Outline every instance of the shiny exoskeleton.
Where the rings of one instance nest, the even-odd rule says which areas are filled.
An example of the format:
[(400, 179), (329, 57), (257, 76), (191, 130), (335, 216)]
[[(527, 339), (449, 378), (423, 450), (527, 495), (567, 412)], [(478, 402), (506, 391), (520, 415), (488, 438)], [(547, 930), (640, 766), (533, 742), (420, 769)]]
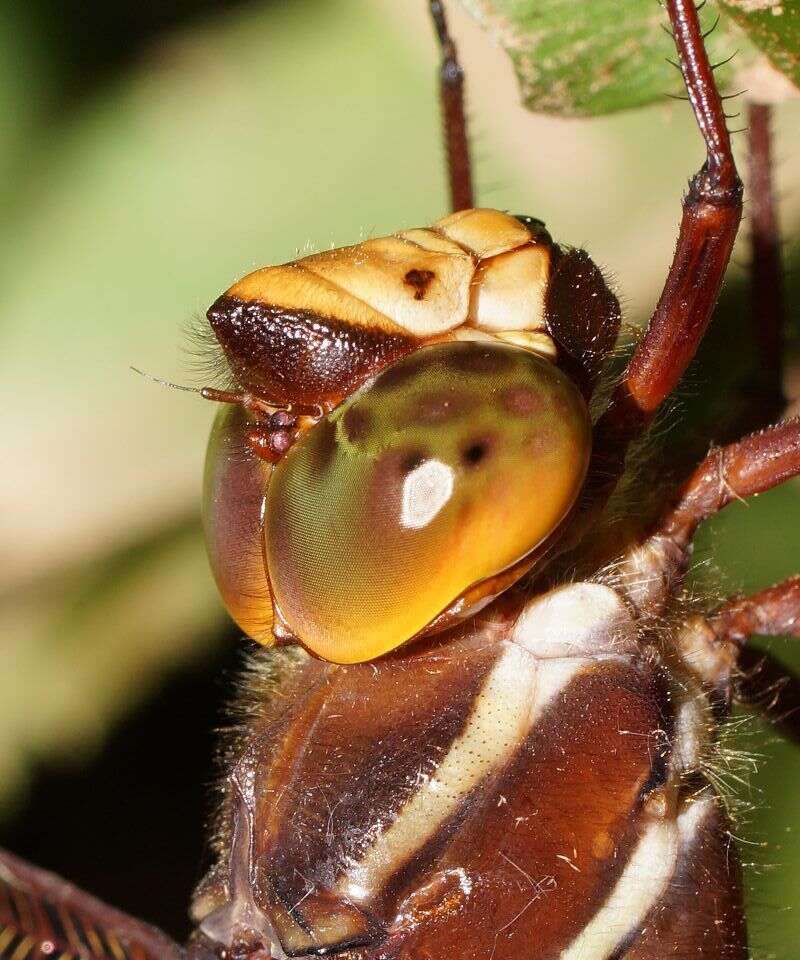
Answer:
[[(239, 625), (257, 641), (295, 640), (322, 657), (341, 662), (367, 660), (472, 614), (531, 568), (574, 505), (585, 476), (591, 444), (587, 404), (603, 362), (618, 335), (619, 307), (598, 269), (584, 252), (555, 245), (539, 221), (483, 209), (461, 211), (433, 225), (257, 271), (236, 284), (211, 307), (208, 315), (240, 390), (240, 409), (221, 411), (208, 448), (205, 517), (211, 562), (226, 604)], [(279, 412), (293, 419), (291, 436), (273, 420)], [(584, 303), (575, 316), (574, 291), (581, 291)]]
[(681, 589), (698, 525), (733, 500), (756, 494), (800, 473), (800, 420), (788, 419), (710, 454), (650, 517), (609, 516), (608, 503), (626, 467), (626, 454), (681, 378), (709, 322), (741, 217), (742, 191), (694, 4), (686, 0), (666, 2), (689, 98), (706, 144), (707, 160), (689, 186), (674, 261), (648, 328), (615, 385), (595, 389), (618, 337), (620, 311), (600, 272), (584, 252), (555, 244), (540, 221), (473, 207), (460, 69), (439, 0), (430, 3), (443, 52), (442, 87), (454, 214), (432, 225), (257, 271), (235, 284), (209, 309), (208, 320), (230, 367), (231, 383), (202, 392), (225, 403), (213, 427), (207, 460), (204, 517), (211, 564), (226, 605), (241, 628), (259, 643), (243, 683), (244, 719), (228, 742), (223, 798), (212, 843), (214, 864), (192, 901), (195, 932), (186, 948), (10, 855), (0, 854), (0, 958), (258, 960), (329, 956), (356, 960), (746, 960), (747, 944), (739, 863), (726, 805), (709, 778), (751, 633), (800, 633), (800, 578), (702, 610), (685, 610)]

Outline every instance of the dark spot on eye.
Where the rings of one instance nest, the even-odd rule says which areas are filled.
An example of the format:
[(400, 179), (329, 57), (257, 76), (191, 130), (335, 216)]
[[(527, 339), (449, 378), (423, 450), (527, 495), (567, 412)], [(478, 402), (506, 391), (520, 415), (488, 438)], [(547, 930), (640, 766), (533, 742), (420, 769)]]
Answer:
[(330, 419), (324, 418), (310, 431), (308, 448), (307, 449), (312, 473), (319, 476), (327, 471), (335, 455), (336, 449), (336, 431), (334, 423)]
[(419, 468), (428, 458), (424, 453), (418, 450), (413, 450), (400, 455), (399, 467), (402, 475), (405, 476)]
[(485, 440), (479, 440), (471, 443), (462, 450), (461, 457), (462, 462), (465, 466), (470, 467), (476, 466), (485, 460), (489, 452), (489, 443)]
[(453, 349), (447, 359), (447, 364), (450, 369), (458, 373), (493, 375), (498, 375), (508, 370), (514, 363), (514, 358), (511, 350), (483, 346), (476, 343), (463, 343), (458, 345), (458, 349)]
[(365, 508), (371, 518), (370, 522), (375, 530), (385, 529), (397, 515), (406, 478), (430, 458), (425, 451), (419, 447), (409, 445), (403, 449), (392, 448), (385, 451), (377, 457), (370, 472), (370, 492)]
[(345, 413), (342, 419), (342, 426), (347, 439), (354, 444), (363, 440), (369, 432), (371, 425), (371, 418), (368, 412), (361, 407), (353, 405)]
[(369, 389), (372, 391), (390, 391), (406, 385), (430, 362), (423, 349), (387, 367), (376, 379)]
[(435, 279), (435, 273), (429, 270), (411, 269), (404, 275), (404, 283), (414, 289), (414, 299), (419, 301), (423, 299), (431, 282)]
[(529, 387), (521, 384), (506, 388), (501, 395), (501, 401), (503, 408), (506, 412), (515, 416), (529, 417), (540, 411), (542, 407), (542, 401), (539, 393)]

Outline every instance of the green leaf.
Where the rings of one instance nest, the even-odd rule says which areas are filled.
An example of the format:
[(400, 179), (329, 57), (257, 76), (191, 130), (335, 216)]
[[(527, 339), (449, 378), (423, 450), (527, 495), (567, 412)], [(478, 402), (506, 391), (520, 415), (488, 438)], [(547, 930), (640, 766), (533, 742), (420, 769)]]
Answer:
[(751, 42), (764, 53), (772, 66), (796, 87), (800, 87), (800, 0), (728, 0), (721, 3), (722, 10), (740, 26)]
[[(462, 0), (468, 9), (509, 54), (516, 72), (525, 106), (530, 110), (565, 116), (592, 116), (645, 105), (684, 92), (679, 75), (665, 60), (675, 57), (674, 46), (666, 30), (666, 14), (657, 0), (627, 0), (624, 6), (613, 0)], [(706, 41), (712, 62), (726, 61), (734, 53), (733, 61), (716, 73), (719, 86), (726, 90), (763, 58), (759, 50), (767, 55), (771, 63), (797, 84), (800, 49), (800, 0), (790, 0), (781, 4), (763, 0), (742, 0), (719, 7), (708, 3), (702, 14), (704, 27), (712, 27), (719, 12), (719, 22)]]

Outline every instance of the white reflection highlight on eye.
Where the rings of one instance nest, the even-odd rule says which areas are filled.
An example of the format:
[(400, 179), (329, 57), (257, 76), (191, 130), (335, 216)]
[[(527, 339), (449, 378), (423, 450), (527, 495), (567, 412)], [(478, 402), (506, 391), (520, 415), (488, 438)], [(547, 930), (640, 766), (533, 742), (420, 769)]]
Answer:
[(432, 521), (451, 498), (454, 486), (454, 473), (449, 466), (437, 460), (427, 460), (407, 475), (403, 485), (401, 520), (402, 525), (407, 528), (417, 529), (425, 527)]

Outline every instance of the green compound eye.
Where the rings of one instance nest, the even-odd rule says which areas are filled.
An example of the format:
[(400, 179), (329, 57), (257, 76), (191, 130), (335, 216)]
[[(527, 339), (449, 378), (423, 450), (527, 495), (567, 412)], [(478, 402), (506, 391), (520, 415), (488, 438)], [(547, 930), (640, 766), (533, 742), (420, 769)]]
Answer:
[(306, 434), (274, 469), (266, 498), (265, 553), (276, 610), (293, 633), (317, 656), (340, 663), (359, 662), (377, 657), (410, 640), (468, 591), (474, 601), (474, 588), (520, 561), (553, 531), (571, 508), (583, 483), (591, 445), (591, 427), (584, 401), (570, 379), (548, 361), (515, 347), (474, 342), (453, 342), (424, 348), (389, 367)]

